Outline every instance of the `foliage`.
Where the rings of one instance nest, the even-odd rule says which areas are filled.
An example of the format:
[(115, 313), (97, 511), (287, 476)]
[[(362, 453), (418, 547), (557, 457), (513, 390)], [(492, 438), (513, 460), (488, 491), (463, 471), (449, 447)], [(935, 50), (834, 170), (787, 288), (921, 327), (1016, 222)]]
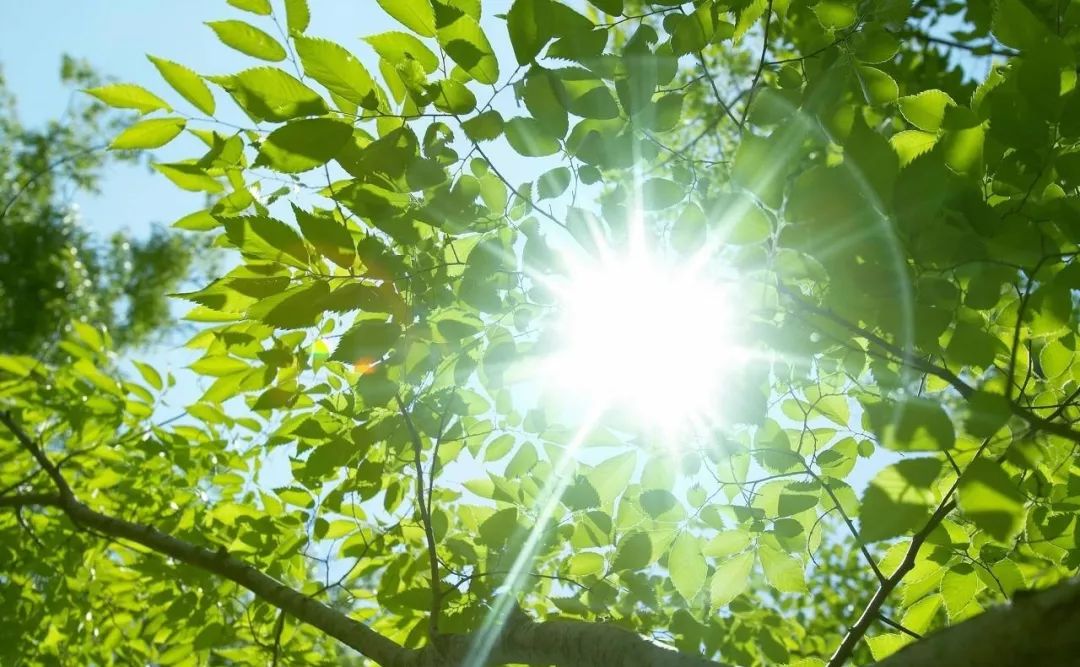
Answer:
[[(0, 77), (0, 308), (0, 350), (14, 354), (34, 353), (55, 344), (58, 326), (76, 318), (110, 329), (118, 346), (130, 346), (145, 342), (167, 329), (172, 320), (166, 293), (176, 288), (187, 275), (194, 255), (192, 242), (156, 226), (145, 239), (120, 231), (104, 239), (80, 223), (78, 210), (71, 200), (76, 192), (97, 192), (103, 168), (110, 161), (99, 141), (102, 134), (116, 129), (121, 121), (103, 103), (89, 102), (83, 95), (73, 96), (63, 117), (36, 127), (24, 127), (17, 118), (14, 97), (7, 92)], [(65, 84), (87, 86), (99, 83), (97, 75), (85, 64), (65, 56), (60, 75)], [(117, 153), (118, 158), (132, 159), (133, 154)], [(143, 147), (143, 140), (128, 147)]]
[[(867, 665), (1032, 588), (1052, 587), (1078, 568), (1076, 317), (1080, 93), (1076, 89), (1079, 5), (1035, 0), (940, 2), (819, 0), (590, 1), (515, 0), (501, 17), (481, 1), (378, 0), (400, 27), (365, 39), (378, 70), (343, 46), (310, 34), (306, 2), (230, 1), (243, 15), (209, 25), (227, 46), (257, 59), (248, 70), (207, 76), (155, 58), (162, 81), (91, 88), (93, 97), (148, 116), (116, 139), (127, 149), (159, 147), (186, 128), (205, 142), (205, 154), (154, 167), (181, 188), (210, 195), (212, 205), (175, 223), (236, 251), (242, 261), (204, 288), (181, 295), (203, 328), (190, 342), (206, 390), (176, 419), (160, 421), (161, 392), (175, 380), (143, 365), (137, 378), (108, 374), (109, 334), (77, 323), (65, 339), (66, 361), (39, 365), (32, 356), (3, 356), (0, 530), (2, 649), (11, 663), (338, 664), (355, 650), (382, 664), (600, 664)], [(685, 262), (707, 247), (709, 267), (743, 294), (738, 332), (753, 361), (733, 371), (714, 421), (668, 448), (644, 428), (604, 419), (580, 438), (583, 420), (532, 401), (515, 385), (522, 370), (551, 351), (558, 303), (544, 278), (564, 273), (563, 248), (624, 251), (640, 219), (654, 252)], [(251, 121), (245, 128), (195, 124), (229, 98)], [(1028, 631), (1025, 655), (1063, 662)], [(518, 158), (530, 180), (510, 181), (505, 162)], [(664, 350), (642, 350), (645, 363), (664, 363)], [(656, 654), (644, 635), (679, 650)], [(516, 64), (495, 57), (506, 39)], [(995, 634), (976, 639), (993, 656)]]

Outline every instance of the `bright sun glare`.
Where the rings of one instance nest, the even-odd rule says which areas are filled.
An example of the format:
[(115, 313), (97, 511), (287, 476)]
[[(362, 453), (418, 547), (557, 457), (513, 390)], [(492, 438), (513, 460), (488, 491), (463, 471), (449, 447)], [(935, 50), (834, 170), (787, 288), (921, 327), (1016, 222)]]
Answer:
[(624, 410), (642, 425), (678, 432), (697, 419), (707, 418), (743, 354), (734, 338), (732, 301), (728, 289), (704, 275), (693, 260), (679, 266), (669, 265), (640, 247), (621, 255), (606, 253), (607, 257), (573, 265), (568, 280), (557, 288), (560, 303), (559, 346), (549, 370), (561, 387), (595, 406)]

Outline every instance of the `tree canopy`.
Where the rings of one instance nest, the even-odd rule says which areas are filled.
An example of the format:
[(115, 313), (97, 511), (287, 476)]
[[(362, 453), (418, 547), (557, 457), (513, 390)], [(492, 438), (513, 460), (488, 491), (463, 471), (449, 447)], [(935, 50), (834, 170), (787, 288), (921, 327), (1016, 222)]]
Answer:
[(1076, 362), (1080, 235), (1080, 4), (1043, 0), (639, 0), (376, 0), (397, 27), (346, 46), (313, 34), (307, 0), (234, 0), (207, 29), (253, 64), (239, 72), (203, 73), (151, 54), (159, 79), (88, 87), (89, 97), (138, 116), (109, 142), (115, 152), (154, 150), (188, 132), (203, 144), (198, 155), (152, 167), (179, 188), (205, 195), (208, 204), (173, 225), (230, 252), (235, 261), (209, 284), (174, 296), (190, 303), (195, 398), (172, 414), (177, 378), (145, 363), (117, 364), (110, 330), (76, 319), (63, 330), (55, 357), (9, 345), (0, 368), (0, 656), (10, 664), (301, 665), (789, 665), (793, 667), (1073, 664), (1080, 653), (1077, 512), (1080, 507), (1080, 363)]

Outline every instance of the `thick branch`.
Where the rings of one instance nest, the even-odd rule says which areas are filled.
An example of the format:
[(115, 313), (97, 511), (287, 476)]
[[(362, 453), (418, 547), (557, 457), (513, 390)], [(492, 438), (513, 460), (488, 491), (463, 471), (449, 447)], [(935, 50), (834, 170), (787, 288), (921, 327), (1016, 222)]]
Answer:
[[(518, 664), (563, 667), (601, 666), (608, 667), (728, 667), (724, 664), (698, 656), (675, 651), (649, 641), (631, 631), (612, 624), (566, 620), (535, 622), (522, 618), (516, 621), (512, 618), (507, 630), (496, 643), (486, 665)], [(468, 658), (474, 654), (475, 648), (472, 635), (454, 635), (441, 637), (439, 652), (442, 659), (438, 664), (449, 666), (470, 664)], [(415, 667), (423, 664), (424, 655), (418, 655)]]
[(969, 620), (936, 633), (907, 647), (875, 665), (875, 667), (1014, 667), (1020, 665), (1076, 665), (1080, 647), (1080, 581), (1073, 580), (1043, 591), (1017, 598), (1010, 604), (993, 608)]
[(0, 508), (19, 508), (31, 506), (60, 506), (61, 501), (59, 495), (52, 493), (27, 493), (0, 497)]

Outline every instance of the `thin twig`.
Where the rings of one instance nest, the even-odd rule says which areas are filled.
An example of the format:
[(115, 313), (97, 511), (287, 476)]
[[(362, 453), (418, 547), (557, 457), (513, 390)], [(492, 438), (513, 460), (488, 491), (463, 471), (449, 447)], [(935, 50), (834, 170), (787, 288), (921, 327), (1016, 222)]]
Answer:
[(436, 539), (434, 535), (431, 518), (425, 499), (426, 495), (424, 477), (422, 465), (422, 453), (423, 447), (421, 437), (414, 424), (406, 406), (399, 395), (394, 396), (408, 431), (413, 445), (416, 484), (417, 492), (417, 501), (425, 534), (431, 574), (432, 601), (431, 612), (429, 620), (429, 639), (434, 647), (438, 637), (438, 622), (442, 595), (440, 590), (439, 563), (436, 548)]
[(768, 51), (770, 26), (773, 4), (773, 0), (768, 0), (767, 6), (764, 16), (764, 23), (761, 52), (757, 68), (751, 83), (746, 103), (744, 107), (742, 116), (738, 124), (738, 128), (740, 132), (742, 131), (750, 111), (754, 96), (763, 71), (766, 64), (766, 56)]

